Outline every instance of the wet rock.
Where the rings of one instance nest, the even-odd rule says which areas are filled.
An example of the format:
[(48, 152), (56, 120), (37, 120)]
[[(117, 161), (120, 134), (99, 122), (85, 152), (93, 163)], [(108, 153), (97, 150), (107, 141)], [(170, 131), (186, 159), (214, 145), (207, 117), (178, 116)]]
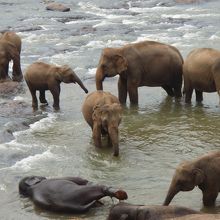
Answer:
[(46, 9), (48, 10), (55, 11), (66, 12), (70, 11), (70, 8), (60, 3), (51, 3), (47, 5)]
[(0, 82), (0, 97), (5, 98), (9, 98), (14, 96), (20, 93), (24, 92), (24, 90), (23, 83), (21, 83), (13, 81), (7, 81), (3, 82)]

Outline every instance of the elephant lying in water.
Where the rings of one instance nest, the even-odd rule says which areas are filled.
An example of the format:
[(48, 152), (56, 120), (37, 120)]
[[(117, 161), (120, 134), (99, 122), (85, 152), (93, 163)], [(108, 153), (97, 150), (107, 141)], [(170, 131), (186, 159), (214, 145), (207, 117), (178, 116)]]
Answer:
[(196, 96), (196, 101), (201, 102), (203, 98), (202, 92), (218, 92), (220, 98), (220, 51), (214, 49), (208, 48), (199, 48), (201, 49), (196, 49), (190, 52), (185, 61), (183, 67), (184, 82), (185, 102), (190, 103), (193, 91), (195, 88)]
[(120, 200), (124, 200), (127, 199), (127, 193), (122, 190), (116, 190), (110, 187), (102, 185), (95, 185), (88, 181), (88, 180), (77, 177), (68, 177), (47, 179), (47, 178), (39, 176), (30, 176), (22, 179), (19, 183), (19, 191), (23, 196), (31, 198), (35, 205), (48, 210), (53, 211), (60, 212), (83, 213), (87, 211), (91, 208), (95, 206), (96, 202), (100, 199), (106, 196), (114, 197)]
[(189, 191), (193, 190), (195, 186), (198, 186), (201, 190), (203, 194), (203, 202), (204, 206), (214, 206), (217, 197), (220, 190), (220, 151), (215, 151), (198, 158), (194, 160), (181, 163), (177, 168), (174, 175), (168, 192), (165, 200), (163, 205), (169, 205), (173, 198), (178, 192), (183, 191)]
[(116, 205), (111, 209), (108, 217), (107, 220), (158, 220), (173, 219), (176, 217), (199, 213), (199, 212), (189, 209), (188, 208), (171, 206), (170, 207), (160, 206), (151, 206), (133, 205), (125, 203), (120, 203)]
[(85, 119), (92, 129), (93, 133), (93, 137), (95, 144), (96, 147), (100, 147), (102, 146), (101, 141), (101, 135), (105, 135), (107, 134), (109, 139), (108, 139), (111, 143), (114, 149), (114, 156), (118, 156), (119, 152), (118, 141), (119, 143), (118, 132), (118, 127), (121, 121), (121, 115), (122, 109), (120, 104), (118, 98), (112, 95), (111, 93), (102, 91), (95, 91), (88, 95), (85, 100), (82, 108), (82, 112)]
[(12, 32), (6, 32), (1, 36), (0, 37), (0, 81), (4, 81), (8, 79), (9, 79), (8, 71), (9, 67), (9, 63), (12, 59), (13, 61), (13, 68), (12, 79), (15, 81), (20, 81), (24, 78), (23, 77), (20, 64), (21, 41), (21, 39), (16, 33)]
[(50, 90), (53, 96), (54, 102), (53, 106), (56, 110), (60, 109), (59, 102), (60, 88), (60, 84), (61, 82), (68, 83), (78, 83), (81, 88), (86, 92), (84, 93), (88, 93), (88, 91), (85, 87), (82, 82), (79, 78), (70, 67), (66, 65), (62, 66), (59, 66), (51, 65), (41, 62), (36, 62), (32, 64), (27, 68), (27, 69), (24, 77), (32, 96), (32, 106), (34, 110), (38, 108), (38, 103), (36, 95), (36, 91), (39, 90), (40, 94), (39, 98), (41, 103), (46, 104), (48, 104), (46, 99), (45, 96), (45, 92), (46, 90)]
[(96, 73), (96, 86), (97, 90), (103, 90), (103, 80), (107, 77), (111, 77), (119, 75), (118, 86), (119, 99), (122, 104), (126, 104), (127, 94), (128, 91), (131, 104), (138, 104), (138, 87), (145, 86), (152, 86), (150, 87), (161, 86), (166, 91), (169, 96), (182, 97), (181, 89), (182, 85), (182, 69), (183, 59), (179, 51), (175, 47), (161, 43), (152, 41), (145, 41), (143, 42), (128, 44), (121, 48), (105, 48), (101, 55)]

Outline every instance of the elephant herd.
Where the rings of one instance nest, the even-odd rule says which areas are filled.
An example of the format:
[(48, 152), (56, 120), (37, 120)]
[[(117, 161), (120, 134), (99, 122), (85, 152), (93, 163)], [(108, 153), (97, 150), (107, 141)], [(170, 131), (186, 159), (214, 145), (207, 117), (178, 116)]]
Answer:
[[(138, 86), (162, 87), (170, 97), (180, 98), (184, 94), (186, 103), (190, 102), (194, 89), (196, 94), (196, 101), (201, 102), (203, 98), (202, 92), (216, 92), (220, 95), (220, 51), (209, 48), (194, 49), (184, 60), (176, 47), (151, 40), (142, 42), (128, 44), (120, 48), (107, 48), (103, 49), (98, 65), (95, 78), (97, 90), (87, 95), (82, 107), (82, 112), (86, 121), (91, 128), (95, 147), (102, 148), (101, 136), (107, 136), (109, 143), (113, 148), (113, 156), (119, 156), (119, 126), (122, 116), (122, 105), (126, 103), (128, 93), (131, 105), (138, 105)], [(203, 194), (203, 206), (213, 206), (220, 190), (220, 152), (212, 152), (192, 161), (181, 163), (176, 170), (166, 197), (163, 206), (137, 206), (125, 203), (119, 203), (111, 209), (108, 220), (130, 220), (163, 219), (176, 218), (185, 215), (198, 215), (198, 219), (202, 219), (202, 214), (192, 210), (180, 207), (166, 207), (178, 192), (194, 190), (195, 185), (199, 187)], [(127, 199), (127, 193), (122, 190), (111, 190), (107, 186), (90, 185), (89, 181), (74, 177), (55, 179), (47, 179), (43, 177), (31, 176), (21, 180), (19, 186), (20, 193), (31, 198), (35, 204), (47, 209), (58, 211), (84, 212), (95, 205), (100, 198), (108, 196), (123, 200)], [(48, 105), (45, 95), (45, 91), (50, 90), (54, 101), (53, 106), (55, 110), (59, 110), (60, 83), (76, 83), (88, 94), (88, 90), (73, 70), (68, 65), (60, 66), (52, 65), (41, 62), (35, 62), (27, 68), (24, 78), (31, 93), (33, 110), (38, 109), (38, 100), (35, 92), (39, 91), (39, 100), (41, 104)], [(21, 40), (15, 32), (6, 32), (0, 36), (0, 82), (11, 81), (8, 73), (9, 63), (13, 59), (12, 80), (20, 82), (23, 78), (20, 64)], [(103, 91), (103, 82), (106, 77), (113, 77), (119, 74), (118, 85), (118, 98), (110, 93)], [(184, 80), (184, 85), (182, 90), (182, 80)], [(209, 215), (205, 219), (212, 219)]]

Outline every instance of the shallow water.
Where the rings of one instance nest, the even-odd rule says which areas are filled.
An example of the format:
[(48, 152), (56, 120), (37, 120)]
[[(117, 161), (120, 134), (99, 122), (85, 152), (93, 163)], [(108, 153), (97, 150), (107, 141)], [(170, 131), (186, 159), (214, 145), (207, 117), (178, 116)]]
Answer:
[[(15, 132), (15, 140), (0, 145), (0, 213), (1, 219), (69, 219), (74, 215), (57, 215), (34, 208), (30, 201), (19, 197), (17, 187), (19, 180), (26, 175), (40, 175), (49, 177), (62, 176), (81, 176), (95, 182), (123, 188), (128, 192), (129, 197), (128, 202), (136, 204), (162, 204), (175, 168), (181, 161), (194, 158), (211, 150), (219, 149), (220, 145), (219, 133), (220, 129), (218, 98), (217, 93), (205, 94), (203, 105), (197, 105), (193, 96), (192, 105), (185, 105), (183, 100), (176, 101), (167, 97), (165, 92), (160, 88), (154, 88), (144, 87), (139, 89), (139, 107), (131, 109), (128, 107), (124, 109), (123, 119), (120, 128), (120, 158), (113, 158), (112, 149), (106, 148), (102, 150), (95, 149), (91, 137), (91, 130), (85, 122), (81, 113), (81, 106), (86, 94), (76, 85), (62, 84), (61, 93), (61, 112), (55, 114), (51, 106), (52, 100), (51, 94), (47, 94), (50, 106), (34, 115), (29, 108), (28, 116), (25, 120), (29, 119), (30, 127), (26, 130)], [(57, 64), (69, 64), (81, 78), (90, 91), (95, 90), (94, 75), (102, 48), (121, 46), (128, 42), (134, 42), (149, 39), (157, 40), (174, 45), (178, 48), (184, 57), (195, 47), (212, 47), (220, 49), (220, 17), (219, 10), (220, 4), (218, 0), (199, 4), (176, 4), (171, 1), (160, 1), (156, 0), (142, 1), (80, 1), (66, 0), (65, 3), (71, 7), (71, 11), (66, 13), (46, 11), (44, 4), (34, 0), (0, 1), (0, 30), (12, 29), (16, 31), (22, 37), (23, 45), (21, 58), (23, 72), (28, 65), (37, 60)], [(171, 204), (180, 205), (207, 212), (220, 212), (219, 208), (212, 210), (203, 209), (201, 200), (202, 194), (197, 188), (191, 192), (179, 193)], [(112, 202), (111, 198), (106, 198), (104, 207), (91, 210), (88, 214), (77, 216), (83, 219), (105, 219)], [(104, 88), (117, 96), (117, 78), (109, 78), (104, 81)], [(0, 115), (0, 130), (9, 122), (18, 122), (24, 120), (18, 115), (11, 117), (7, 115)], [(26, 92), (19, 94), (19, 98), (31, 104), (31, 98), (24, 82)], [(0, 97), (0, 102), (7, 101)], [(220, 205), (219, 198), (216, 205)]]

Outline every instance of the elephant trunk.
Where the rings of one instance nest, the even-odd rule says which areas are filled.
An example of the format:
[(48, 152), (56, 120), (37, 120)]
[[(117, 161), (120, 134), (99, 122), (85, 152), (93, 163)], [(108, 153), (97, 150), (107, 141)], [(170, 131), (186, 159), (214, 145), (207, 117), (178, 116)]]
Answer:
[(74, 74), (74, 78), (75, 82), (77, 82), (80, 87), (86, 92), (84, 93), (88, 93), (88, 90), (87, 89), (79, 78), (76, 74)]
[(114, 127), (113, 127), (109, 129), (109, 134), (110, 138), (114, 151), (113, 155), (116, 156), (120, 155), (119, 154), (119, 146), (118, 141), (119, 143), (118, 138), (119, 140), (118, 135), (118, 128)]
[(103, 73), (103, 71), (101, 67), (100, 66), (97, 68), (96, 75), (96, 89), (99, 90), (103, 90), (103, 81), (105, 77)]
[(164, 206), (168, 206), (174, 197), (180, 190), (176, 188), (175, 184), (171, 184), (171, 185), (168, 192), (165, 200), (163, 204)]

